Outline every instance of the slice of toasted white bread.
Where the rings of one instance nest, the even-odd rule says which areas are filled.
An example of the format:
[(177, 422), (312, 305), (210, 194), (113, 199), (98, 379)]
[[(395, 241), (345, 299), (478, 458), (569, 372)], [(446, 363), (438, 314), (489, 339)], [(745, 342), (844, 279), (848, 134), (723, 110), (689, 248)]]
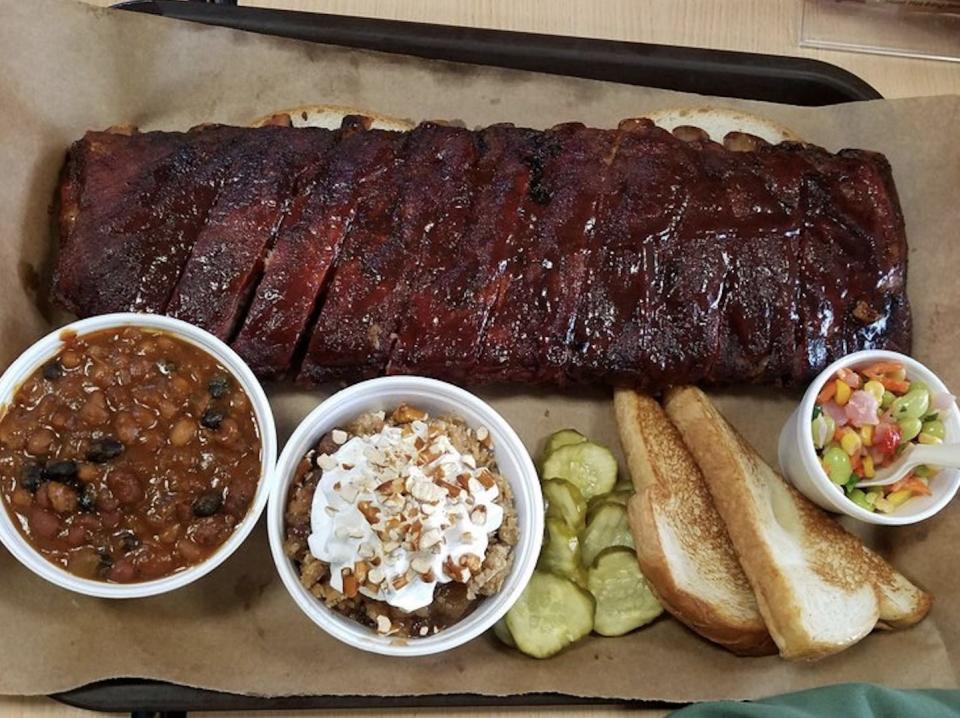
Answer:
[(806, 499), (769, 467), (728, 423), (700, 390), (686, 386), (668, 392), (664, 405), (670, 418), (678, 428), (700, 468), (757, 599), (760, 612), (783, 657), (791, 659), (814, 659), (835, 653), (857, 642), (876, 626), (907, 627), (927, 615), (933, 600), (823, 511)]
[(763, 655), (777, 651), (762, 619), (752, 590), (741, 568), (724, 526), (698, 468), (678, 432), (658, 402), (650, 397), (628, 389), (617, 389), (614, 401), (618, 430), (636, 492), (629, 502), (629, 517), (641, 569), (666, 609), (695, 632), (741, 655)]
[(337, 105), (305, 105), (299, 107), (278, 111), (256, 119), (250, 125), (254, 127), (276, 124), (281, 124), (297, 127), (316, 127), (330, 129), (339, 129), (345, 116), (356, 115), (370, 118), (370, 129), (378, 129), (398, 131), (411, 130), (416, 125), (412, 121), (380, 114), (375, 112)]
[(773, 144), (788, 140), (799, 141), (799, 136), (789, 129), (766, 118), (733, 109), (717, 107), (696, 107), (692, 108), (678, 108), (656, 111), (643, 115), (662, 128), (672, 131), (679, 127), (695, 127), (704, 131), (713, 141), (722, 142), (728, 133), (744, 133), (761, 138)]

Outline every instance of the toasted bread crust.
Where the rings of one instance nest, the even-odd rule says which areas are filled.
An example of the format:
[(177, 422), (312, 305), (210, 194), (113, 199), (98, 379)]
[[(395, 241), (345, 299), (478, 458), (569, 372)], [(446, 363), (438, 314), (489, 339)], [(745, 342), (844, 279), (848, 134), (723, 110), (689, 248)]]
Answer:
[(251, 122), (249, 126), (256, 127), (270, 125), (305, 126), (311, 123), (312, 119), (320, 117), (329, 118), (329, 124), (339, 124), (339, 119), (352, 115), (362, 116), (370, 119), (372, 128), (400, 131), (412, 129), (415, 125), (412, 121), (365, 110), (339, 105), (318, 104), (314, 105), (304, 105), (274, 112), (258, 118)]
[(748, 656), (770, 655), (777, 652), (777, 648), (758, 613), (759, 626), (747, 622), (741, 623), (733, 622), (724, 608), (682, 589), (677, 585), (656, 530), (646, 530), (656, 521), (651, 504), (635, 495), (628, 504), (628, 511), (637, 549), (638, 561), (645, 577), (664, 608), (683, 624), (703, 637), (724, 647), (737, 655)]
[(783, 141), (800, 141), (800, 137), (790, 129), (764, 117), (729, 108), (703, 106), (688, 108), (674, 108), (655, 111), (644, 115), (658, 125), (671, 131), (678, 130), (682, 133), (695, 128), (701, 131), (713, 141), (723, 142), (728, 133), (747, 134), (761, 138), (767, 142), (774, 144)]
[[(911, 583), (773, 472), (726, 422), (701, 391), (690, 387), (671, 390), (664, 399), (667, 413), (681, 431), (705, 477), (757, 599), (760, 611), (784, 658), (810, 660), (836, 653), (866, 636), (880, 620), (892, 625), (889, 613), (898, 626), (911, 625), (928, 613), (931, 598)], [(825, 640), (817, 626), (808, 625), (795, 577), (800, 569), (810, 577), (811, 589), (835, 593), (844, 615), (820, 617), (844, 625), (843, 636)], [(794, 549), (802, 564), (791, 564), (783, 558), (784, 547)], [(763, 506), (755, 491), (761, 491), (769, 505)], [(770, 536), (779, 531), (777, 547)]]
[[(629, 515), (641, 569), (666, 609), (692, 630), (740, 655), (763, 655), (775, 652), (776, 648), (761, 618), (752, 593), (697, 467), (679, 435), (656, 400), (629, 390), (618, 390), (615, 395), (615, 409), (622, 443), (637, 493), (629, 502)], [(698, 593), (682, 586), (676, 574), (685, 564), (695, 566), (706, 590)], [(670, 532), (670, 525), (687, 534), (687, 541), (672, 541), (672, 553), (663, 531)]]

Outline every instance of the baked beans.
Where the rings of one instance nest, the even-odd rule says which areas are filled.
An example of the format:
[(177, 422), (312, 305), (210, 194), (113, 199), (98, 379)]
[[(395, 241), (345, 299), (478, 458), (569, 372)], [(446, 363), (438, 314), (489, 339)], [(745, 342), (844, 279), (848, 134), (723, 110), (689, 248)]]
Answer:
[(168, 333), (129, 326), (79, 336), (64, 333), (62, 350), (21, 384), (0, 422), (0, 495), (18, 530), (43, 557), (82, 578), (127, 583), (161, 578), (205, 560), (224, 543), (247, 513), (257, 489), (261, 466), (261, 442), (251, 402), (234, 377), (207, 352)]

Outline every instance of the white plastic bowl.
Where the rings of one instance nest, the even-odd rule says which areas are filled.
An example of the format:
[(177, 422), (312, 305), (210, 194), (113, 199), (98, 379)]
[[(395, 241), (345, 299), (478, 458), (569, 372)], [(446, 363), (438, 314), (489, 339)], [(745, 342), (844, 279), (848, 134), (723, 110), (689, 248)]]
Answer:
[[(812, 414), (816, 399), (826, 382), (842, 368), (867, 366), (878, 361), (895, 361), (904, 364), (908, 379), (920, 380), (927, 384), (932, 393), (948, 393), (948, 389), (936, 375), (921, 363), (905, 355), (890, 351), (866, 350), (847, 355), (827, 367), (808, 388), (801, 402), (780, 433), (778, 456), (781, 470), (804, 495), (825, 509), (841, 513), (871, 524), (888, 525), (902, 525), (916, 523), (936, 514), (952, 500), (960, 487), (960, 470), (943, 468), (930, 482), (931, 496), (912, 498), (889, 514), (866, 511), (844, 495), (843, 489), (832, 482), (820, 465), (813, 443), (811, 430)], [(945, 426), (945, 443), (960, 442), (960, 413), (955, 402), (941, 417)]]
[[(543, 529), (543, 502), (536, 470), (524, 445), (509, 424), (486, 403), (465, 390), (441, 381), (413, 376), (392, 376), (362, 382), (336, 393), (311, 412), (292, 434), (278, 461), (267, 513), (268, 530), (272, 554), (283, 583), (299, 607), (315, 624), (340, 641), (359, 649), (390, 656), (418, 656), (442, 652), (468, 642), (493, 626), (517, 600), (533, 572), (541, 546)], [(484, 599), (476, 609), (461, 621), (432, 636), (399, 640), (394, 637), (383, 636), (329, 608), (301, 585), (294, 564), (283, 552), (284, 514), (289, 488), (302, 457), (329, 431), (371, 411), (389, 411), (406, 402), (426, 411), (432, 416), (444, 415), (460, 417), (472, 428), (485, 427), (489, 430), (500, 472), (512, 488), (520, 531), (520, 541), (514, 549), (514, 559), (510, 574), (498, 594)]]
[(0, 507), (0, 541), (24, 566), (53, 584), (86, 595), (104, 598), (140, 598), (164, 593), (184, 586), (211, 572), (222, 563), (239, 547), (255, 526), (269, 496), (269, 479), (276, 461), (277, 441), (273, 416), (263, 389), (249, 368), (232, 349), (211, 334), (188, 323), (163, 316), (133, 313), (116, 313), (97, 316), (71, 323), (45, 336), (20, 355), (0, 378), (0, 405), (6, 409), (21, 384), (37, 369), (57, 354), (63, 345), (61, 333), (69, 330), (80, 336), (107, 329), (131, 326), (160, 330), (199, 347), (217, 359), (239, 383), (251, 401), (262, 443), (261, 456), (261, 473), (256, 493), (247, 514), (224, 544), (205, 561), (168, 576), (143, 582), (121, 584), (85, 579), (72, 574), (46, 559), (33, 548), (16, 528), (6, 507)]

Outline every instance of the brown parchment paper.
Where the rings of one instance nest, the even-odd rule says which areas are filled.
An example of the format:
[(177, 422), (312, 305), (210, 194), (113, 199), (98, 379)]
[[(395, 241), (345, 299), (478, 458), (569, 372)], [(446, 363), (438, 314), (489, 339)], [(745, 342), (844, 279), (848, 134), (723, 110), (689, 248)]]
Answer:
[[(909, 278), (915, 325), (915, 353), (956, 389), (960, 386), (960, 280), (960, 244), (955, 240), (960, 219), (960, 146), (954, 132), (960, 121), (960, 97), (871, 102), (817, 110), (701, 97), (599, 82), (410, 59), (280, 40), (96, 8), (63, 0), (3, 1), (0, 7), (0, 362), (4, 365), (49, 327), (44, 271), (51, 249), (49, 206), (66, 146), (86, 130), (127, 122), (151, 129), (180, 129), (205, 121), (243, 124), (270, 111), (306, 103), (341, 104), (409, 118), (459, 118), (470, 126), (505, 121), (542, 127), (570, 119), (612, 128), (619, 119), (659, 108), (711, 104), (746, 109), (780, 121), (805, 138), (834, 150), (848, 145), (883, 150), (892, 162), (905, 213), (911, 250)], [(619, 639), (588, 638), (550, 661), (529, 660), (486, 636), (450, 653), (410, 661), (368, 655), (330, 639), (300, 613), (276, 578), (262, 524), (235, 555), (210, 576), (170, 596), (123, 602), (84, 598), (45, 584), (0, 549), (0, 694), (43, 694), (110, 677), (142, 676), (226, 691), (266, 695), (562, 692), (573, 695), (677, 701), (755, 697), (835, 682), (875, 681), (898, 687), (956, 687), (960, 655), (960, 508), (956, 504), (922, 525), (864, 533), (894, 564), (937, 596), (933, 613), (913, 630), (873, 635), (842, 654), (813, 665), (789, 664), (777, 658), (735, 658), (668, 619)], [(517, 428), (532, 451), (549, 431), (572, 425), (619, 450), (608, 391), (602, 389), (531, 393), (515, 387), (479, 391)], [(799, 394), (772, 390), (731, 390), (714, 394), (725, 414), (773, 462), (776, 436)], [(282, 439), (326, 394), (275, 387), (271, 391)]]

